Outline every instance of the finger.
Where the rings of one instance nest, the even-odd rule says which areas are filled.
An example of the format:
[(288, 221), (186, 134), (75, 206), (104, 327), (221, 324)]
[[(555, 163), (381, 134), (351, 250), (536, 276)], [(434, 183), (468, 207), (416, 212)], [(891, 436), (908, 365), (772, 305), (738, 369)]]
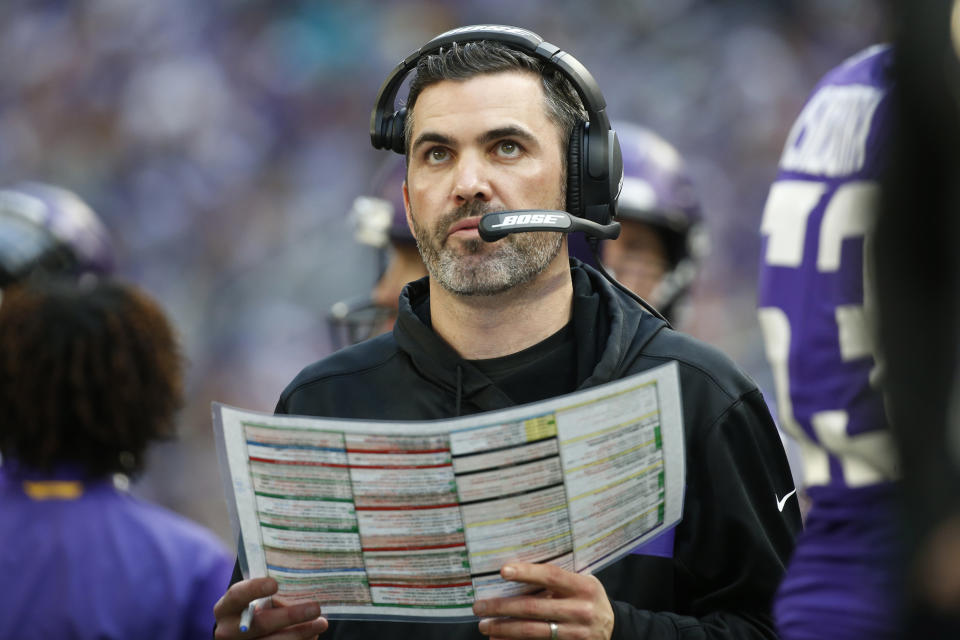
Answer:
[[(249, 637), (259, 637), (265, 640), (304, 640), (314, 638), (327, 630), (329, 623), (325, 618), (317, 618), (314, 620), (284, 628), (268, 636), (258, 636), (254, 635)], [(245, 638), (249, 636), (242, 636)]]
[(582, 609), (586, 608), (584, 602), (579, 600), (556, 598), (544, 598), (536, 596), (514, 596), (512, 597), (478, 600), (474, 603), (473, 612), (479, 617), (508, 617), (520, 619), (528, 619), (536, 621), (547, 621), (551, 620), (562, 621), (578, 620), (583, 617)]
[(495, 638), (502, 638), (509, 639), (513, 638), (536, 639), (542, 639), (546, 640), (551, 638), (551, 628), (549, 622), (536, 620), (518, 620), (506, 618), (493, 618), (480, 621), (479, 629), (482, 634), (490, 636), (491, 640)]
[(251, 637), (262, 637), (272, 633), (277, 635), (269, 635), (270, 639), (310, 637), (310, 635), (298, 635), (315, 622), (319, 624), (325, 629), (327, 624), (326, 620), (319, 617), (321, 613), (320, 603), (308, 602), (295, 605), (261, 609), (255, 611), (250, 630)]
[(505, 565), (501, 570), (501, 576), (506, 580), (538, 585), (561, 595), (572, 595), (580, 592), (582, 587), (580, 579), (589, 576), (582, 576), (549, 564), (539, 564), (518, 562)]
[(214, 606), (213, 610), (215, 618), (219, 621), (223, 618), (234, 616), (238, 618), (242, 612), (253, 600), (275, 594), (278, 589), (278, 584), (273, 578), (265, 577), (243, 580), (233, 584)]

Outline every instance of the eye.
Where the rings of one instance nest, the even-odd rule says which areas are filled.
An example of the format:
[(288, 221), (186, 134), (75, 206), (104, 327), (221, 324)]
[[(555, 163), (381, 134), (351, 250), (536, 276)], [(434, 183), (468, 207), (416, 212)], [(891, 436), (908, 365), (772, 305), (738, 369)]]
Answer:
[(431, 147), (425, 154), (427, 164), (439, 164), (445, 161), (449, 158), (449, 151), (443, 147)]
[(514, 158), (519, 156), (523, 148), (516, 142), (512, 140), (503, 140), (498, 143), (496, 149), (497, 154), (503, 157), (510, 158)]

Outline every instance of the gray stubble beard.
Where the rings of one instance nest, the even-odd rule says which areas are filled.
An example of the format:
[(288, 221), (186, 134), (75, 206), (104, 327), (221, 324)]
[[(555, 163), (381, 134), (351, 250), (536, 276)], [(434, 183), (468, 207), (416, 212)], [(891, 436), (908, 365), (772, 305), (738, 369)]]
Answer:
[(461, 219), (493, 212), (492, 208), (482, 201), (471, 201), (442, 216), (433, 230), (429, 230), (420, 225), (415, 214), (411, 211), (414, 235), (421, 255), (431, 278), (452, 294), (464, 296), (492, 296), (529, 282), (545, 270), (558, 254), (562, 245), (562, 234), (557, 232), (537, 232), (513, 234), (498, 242), (492, 252), (484, 253), (486, 242), (479, 238), (459, 243), (459, 249), (446, 245), (447, 231), (454, 222)]

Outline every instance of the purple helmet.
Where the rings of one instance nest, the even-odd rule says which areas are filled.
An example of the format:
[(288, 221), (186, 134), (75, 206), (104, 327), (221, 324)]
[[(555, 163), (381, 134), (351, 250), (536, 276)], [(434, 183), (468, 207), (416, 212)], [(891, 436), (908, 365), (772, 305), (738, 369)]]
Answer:
[(623, 187), (618, 200), (618, 219), (643, 222), (654, 227), (664, 239), (670, 264), (673, 269), (685, 258), (698, 257), (699, 249), (690, 233), (698, 230), (702, 222), (700, 202), (683, 160), (676, 148), (653, 131), (633, 123), (615, 123), (615, 128), (621, 146), (624, 168)]
[(632, 123), (613, 123), (620, 143), (624, 167), (622, 190), (618, 200), (618, 220), (645, 223), (662, 239), (667, 259), (666, 272), (650, 296), (650, 300), (666, 317), (676, 319), (678, 305), (688, 291), (696, 275), (699, 261), (706, 253), (707, 241), (702, 220), (700, 201), (683, 159), (674, 146), (649, 129)]
[(36, 182), (22, 182), (0, 190), (0, 288), (22, 279), (33, 273), (44, 273), (79, 277), (86, 274), (109, 275), (114, 269), (114, 253), (108, 232), (101, 221), (89, 206), (73, 192), (48, 184)]
[(402, 186), (406, 172), (405, 158), (393, 155), (378, 170), (373, 179), (368, 194), (356, 198), (348, 215), (355, 226), (355, 238), (360, 243), (384, 249), (389, 242), (415, 243), (414, 238), (407, 224), (402, 192)]

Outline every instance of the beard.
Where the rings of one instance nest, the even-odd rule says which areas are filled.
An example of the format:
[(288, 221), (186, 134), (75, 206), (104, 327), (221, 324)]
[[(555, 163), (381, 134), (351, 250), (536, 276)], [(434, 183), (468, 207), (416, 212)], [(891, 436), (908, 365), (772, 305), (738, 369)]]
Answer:
[(488, 243), (479, 238), (447, 243), (447, 231), (454, 222), (467, 217), (477, 216), (496, 211), (485, 202), (473, 200), (442, 216), (433, 228), (428, 229), (418, 222), (415, 213), (411, 211), (412, 226), (417, 245), (430, 276), (447, 291), (461, 296), (491, 296), (528, 282), (544, 271), (558, 254), (562, 245), (563, 235), (558, 232), (533, 232), (512, 234), (497, 243)]

